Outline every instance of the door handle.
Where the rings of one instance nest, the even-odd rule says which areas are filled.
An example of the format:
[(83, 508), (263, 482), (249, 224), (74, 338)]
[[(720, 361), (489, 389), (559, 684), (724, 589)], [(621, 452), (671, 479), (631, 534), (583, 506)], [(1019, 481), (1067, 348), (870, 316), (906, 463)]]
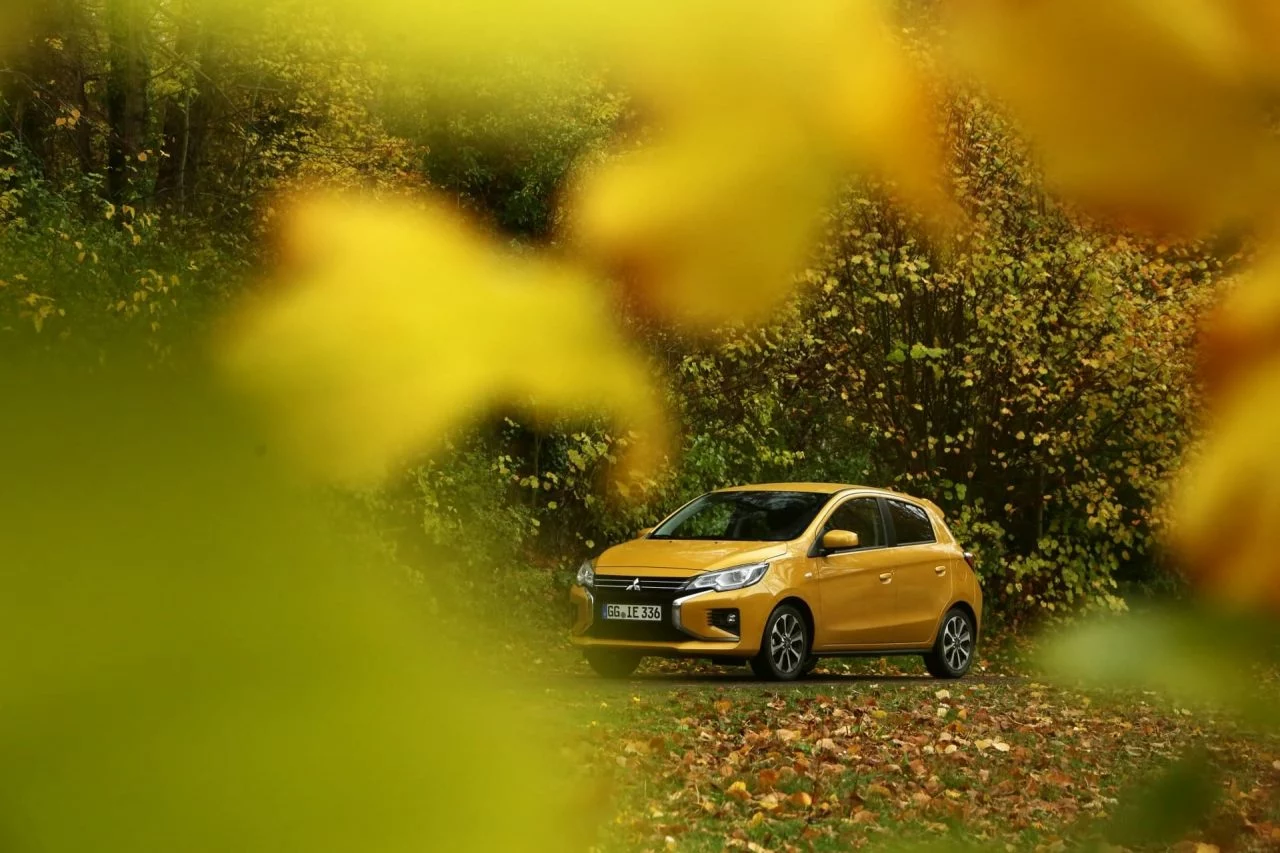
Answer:
[(889, 583), (892, 578), (892, 572), (884, 572), (879, 574), (879, 580), (883, 583)]
[(935, 573), (940, 576), (945, 575), (947, 568), (944, 566), (935, 566)]

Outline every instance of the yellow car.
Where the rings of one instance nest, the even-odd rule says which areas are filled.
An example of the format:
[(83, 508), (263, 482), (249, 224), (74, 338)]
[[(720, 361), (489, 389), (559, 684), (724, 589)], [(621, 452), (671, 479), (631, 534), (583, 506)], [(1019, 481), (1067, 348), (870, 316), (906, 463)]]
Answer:
[(708, 658), (720, 663), (747, 663), (762, 678), (789, 680), (806, 674), (822, 656), (920, 654), (934, 677), (957, 678), (967, 673), (974, 657), (982, 613), (982, 595), (971, 556), (958, 545), (934, 503), (891, 491), (860, 486), (811, 483), (785, 483), (736, 487), (704, 494), (683, 506), (656, 526), (582, 564), (570, 593), (575, 615), (570, 637), (598, 673), (608, 677), (630, 676), (643, 656), (682, 656)]

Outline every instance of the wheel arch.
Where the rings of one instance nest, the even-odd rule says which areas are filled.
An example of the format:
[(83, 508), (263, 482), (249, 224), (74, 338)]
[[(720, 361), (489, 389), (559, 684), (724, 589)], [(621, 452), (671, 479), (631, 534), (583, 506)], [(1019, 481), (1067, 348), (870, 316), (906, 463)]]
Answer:
[(964, 599), (957, 599), (949, 604), (939, 616), (932, 639), (931, 645), (937, 642), (938, 634), (942, 629), (947, 613), (954, 609), (960, 609), (968, 615), (974, 626), (974, 645), (976, 650), (977, 641), (980, 637), (980, 623), (975, 609), (971, 603)]
[(802, 598), (793, 594), (783, 598), (775, 605), (774, 610), (786, 604), (794, 606), (800, 613), (805, 622), (808, 633), (810, 649), (815, 645), (815, 632), (816, 626), (814, 614), (808, 603)]

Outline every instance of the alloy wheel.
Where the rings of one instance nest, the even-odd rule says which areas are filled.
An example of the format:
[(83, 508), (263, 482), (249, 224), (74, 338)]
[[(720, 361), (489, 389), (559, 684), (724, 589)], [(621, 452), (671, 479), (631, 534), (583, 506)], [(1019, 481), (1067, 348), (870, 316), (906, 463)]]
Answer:
[(942, 651), (945, 662), (953, 671), (958, 672), (962, 671), (968, 662), (973, 649), (973, 640), (972, 633), (967, 620), (961, 615), (955, 614), (948, 619), (944, 627), (942, 642)]
[(804, 627), (798, 618), (791, 613), (783, 612), (773, 623), (770, 633), (770, 656), (775, 667), (781, 674), (789, 674), (797, 670), (801, 664), (805, 653), (805, 644)]

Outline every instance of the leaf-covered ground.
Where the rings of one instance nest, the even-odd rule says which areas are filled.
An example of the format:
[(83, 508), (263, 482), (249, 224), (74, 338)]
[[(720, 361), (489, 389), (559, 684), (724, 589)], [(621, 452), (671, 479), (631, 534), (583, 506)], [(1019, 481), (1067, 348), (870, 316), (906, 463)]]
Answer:
[[(629, 682), (603, 682), (587, 676), (569, 678), (551, 692), (559, 705), (571, 708), (583, 729), (583, 754), (606, 779), (610, 795), (599, 843), (600, 850), (830, 850), (944, 841), (968, 841), (989, 849), (1054, 850), (1107, 838), (1127, 846), (1196, 850), (1280, 848), (1280, 743), (1248, 734), (1200, 709), (1174, 707), (1149, 694), (1084, 694), (1015, 678), (984, 676), (948, 683), (920, 677), (836, 674), (814, 683), (781, 686), (756, 683), (737, 675), (651, 674)], [(1199, 754), (1204, 761), (1172, 772), (1196, 774), (1201, 795), (1162, 794), (1159, 777), (1172, 762), (1187, 754)], [(1140, 825), (1166, 833), (1163, 843), (1141, 844), (1108, 822), (1129, 807), (1129, 831)], [(1146, 810), (1133, 806), (1137, 790), (1148, 791)]]

